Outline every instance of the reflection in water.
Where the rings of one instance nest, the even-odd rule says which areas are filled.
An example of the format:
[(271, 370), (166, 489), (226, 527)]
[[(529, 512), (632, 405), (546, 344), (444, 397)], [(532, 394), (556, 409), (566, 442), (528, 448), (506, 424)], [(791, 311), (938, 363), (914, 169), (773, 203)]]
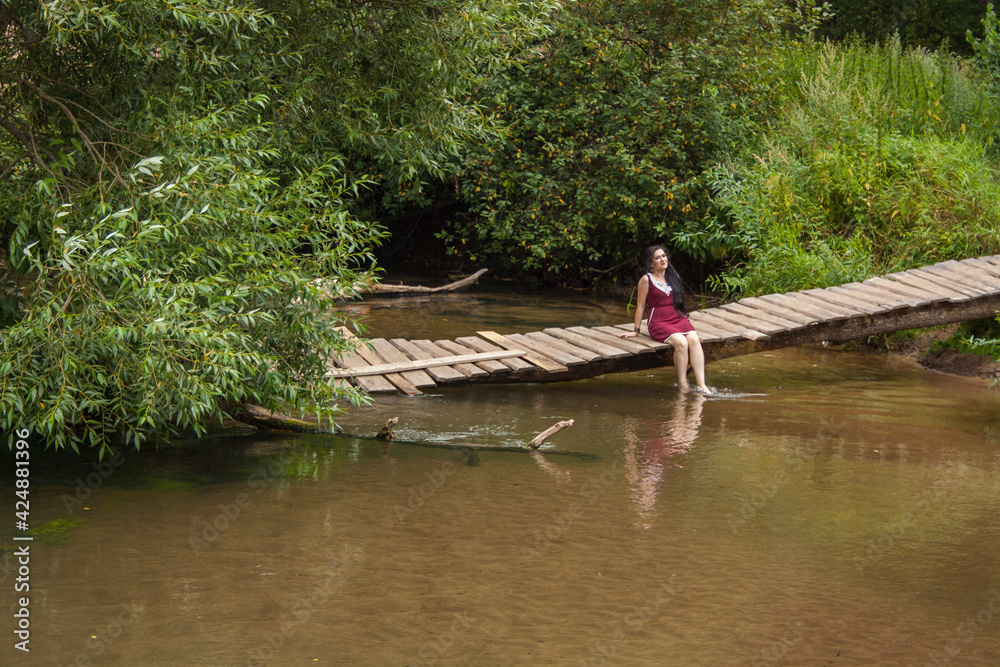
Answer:
[(533, 459), (542, 470), (554, 477), (558, 484), (567, 483), (571, 481), (571, 473), (567, 470), (563, 470), (546, 459), (543, 453), (537, 450), (532, 450), (530, 453)]
[(646, 425), (646, 435), (640, 438), (632, 431), (628, 432), (625, 453), (626, 473), (631, 489), (637, 516), (636, 526), (643, 531), (650, 528), (660, 484), (668, 467), (682, 467), (676, 458), (689, 450), (698, 436), (705, 396), (699, 394), (680, 393), (675, 401), (670, 419), (660, 423), (653, 422)]

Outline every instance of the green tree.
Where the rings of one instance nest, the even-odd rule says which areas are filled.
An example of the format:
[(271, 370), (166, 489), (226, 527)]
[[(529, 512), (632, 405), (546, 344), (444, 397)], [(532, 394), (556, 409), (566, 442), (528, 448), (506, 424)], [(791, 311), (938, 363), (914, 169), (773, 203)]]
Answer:
[(940, 47), (947, 41), (948, 47), (961, 53), (969, 53), (965, 35), (968, 30), (977, 32), (987, 1), (981, 0), (830, 0), (834, 14), (831, 20), (827, 21), (822, 32), (824, 36), (839, 40), (853, 34), (864, 35), (868, 40), (885, 42), (897, 34), (904, 46), (919, 46), (933, 50)]
[[(770, 73), (772, 50), (792, 16), (784, 3), (759, 0), (740, 2), (649, 0), (626, 3), (595, 0), (569, 6), (559, 17), (554, 34), (533, 44), (527, 62), (491, 77), (481, 92), (482, 104), (489, 105), (509, 129), (499, 143), (472, 148), (465, 154), (461, 196), (469, 211), (443, 234), (452, 252), (521, 275), (532, 274), (570, 282), (592, 283), (631, 261), (637, 249), (657, 239), (679, 240), (681, 232), (709, 214), (709, 198), (702, 175), (705, 168), (722, 154), (748, 141), (766, 105), (774, 80)], [(684, 248), (703, 261), (718, 256), (718, 249), (709, 238)]]
[(477, 78), (508, 62), (519, 39), (544, 33), (546, 3), (430, 1), (426, 3), (345, 2), (290, 6), (214, 0), (97, 3), (7, 0), (0, 4), (0, 80), (0, 266), (10, 275), (0, 317), (0, 431), (28, 428), (56, 447), (140, 442), (184, 430), (202, 431), (206, 420), (243, 401), (331, 418), (339, 401), (360, 399), (355, 391), (325, 378), (328, 359), (348, 345), (335, 327), (345, 321), (332, 307), (331, 293), (348, 293), (371, 269), (381, 229), (350, 214), (351, 203), (382, 167), (383, 178), (418, 180), (464, 142), (489, 132), (489, 120), (464, 98)]
[(994, 87), (1000, 87), (1000, 34), (998, 20), (993, 4), (988, 4), (986, 14), (982, 22), (983, 28), (983, 39), (977, 39), (970, 29), (965, 35), (973, 54), (973, 62), (991, 76)]

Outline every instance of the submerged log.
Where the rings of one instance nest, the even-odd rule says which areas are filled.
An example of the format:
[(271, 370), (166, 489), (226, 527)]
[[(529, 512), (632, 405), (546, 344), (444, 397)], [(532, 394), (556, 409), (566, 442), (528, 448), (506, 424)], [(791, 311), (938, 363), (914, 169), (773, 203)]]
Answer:
[(395, 440), (392, 444), (452, 450), (464, 454), (473, 453), (477, 454), (484, 451), (493, 452), (526, 453), (535, 455), (552, 456), (565, 456), (585, 460), (597, 460), (601, 457), (590, 452), (530, 449), (524, 446), (504, 446), (470, 443), (437, 443), (422, 441), (409, 441)]
[(248, 402), (244, 402), (236, 409), (231, 405), (222, 405), (223, 410), (236, 420), (255, 427), (269, 430), (288, 431), (298, 433), (331, 434), (335, 431), (321, 425), (271, 411), (262, 406)]
[[(394, 428), (398, 422), (398, 418), (394, 417), (386, 421), (385, 425), (374, 438), (378, 440), (385, 441), (390, 440), (398, 444), (447, 449), (461, 451), (534, 452), (539, 453), (538, 448), (545, 440), (562, 430), (574, 424), (574, 420), (561, 421), (540, 433), (526, 445), (516, 446), (509, 446), (474, 443), (437, 443), (422, 441), (401, 441), (395, 439)], [(583, 458), (599, 458), (595, 455), (581, 452), (564, 452), (548, 450), (544, 454), (553, 454), (568, 455)], [(364, 438), (364, 436), (345, 434), (339, 434), (348, 437)]]

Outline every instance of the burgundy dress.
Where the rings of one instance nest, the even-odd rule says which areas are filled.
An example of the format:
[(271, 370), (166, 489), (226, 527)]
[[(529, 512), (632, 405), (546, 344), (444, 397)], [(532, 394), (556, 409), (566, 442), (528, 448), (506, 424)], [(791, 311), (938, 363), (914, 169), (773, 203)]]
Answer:
[(688, 319), (677, 312), (673, 303), (672, 289), (669, 285), (656, 281), (651, 274), (647, 274), (649, 281), (649, 288), (646, 301), (650, 308), (647, 324), (650, 337), (657, 341), (663, 342), (673, 335), (695, 332), (694, 328)]

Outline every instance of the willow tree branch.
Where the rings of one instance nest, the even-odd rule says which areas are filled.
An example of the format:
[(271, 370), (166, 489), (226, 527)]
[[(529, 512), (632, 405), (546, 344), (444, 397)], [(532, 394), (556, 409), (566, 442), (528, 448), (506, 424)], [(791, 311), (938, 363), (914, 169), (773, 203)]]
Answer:
[[(66, 118), (71, 122), (75, 132), (80, 138), (90, 154), (99, 163), (111, 167), (111, 163), (102, 156), (86, 132), (82, 129), (76, 116), (63, 100), (48, 93), (45, 89), (30, 81), (6, 71), (0, 70), (0, 78), (4, 78), (35, 93), (38, 97), (58, 107)], [(117, 171), (112, 166), (111, 170), (116, 180), (123, 182)]]
[(26, 152), (21, 155), (15, 159), (11, 161), (7, 167), (3, 171), (0, 175), (0, 180), (6, 178), (15, 167), (24, 159), (31, 156), (29, 152)]
[(51, 173), (49, 166), (40, 158), (39, 151), (45, 152), (50, 158), (54, 159), (54, 155), (46, 149), (38, 147), (35, 143), (33, 136), (23, 130), (6, 118), (0, 118), (0, 128), (4, 129), (20, 143), (26, 150), (27, 154), (37, 166), (47, 172)]

